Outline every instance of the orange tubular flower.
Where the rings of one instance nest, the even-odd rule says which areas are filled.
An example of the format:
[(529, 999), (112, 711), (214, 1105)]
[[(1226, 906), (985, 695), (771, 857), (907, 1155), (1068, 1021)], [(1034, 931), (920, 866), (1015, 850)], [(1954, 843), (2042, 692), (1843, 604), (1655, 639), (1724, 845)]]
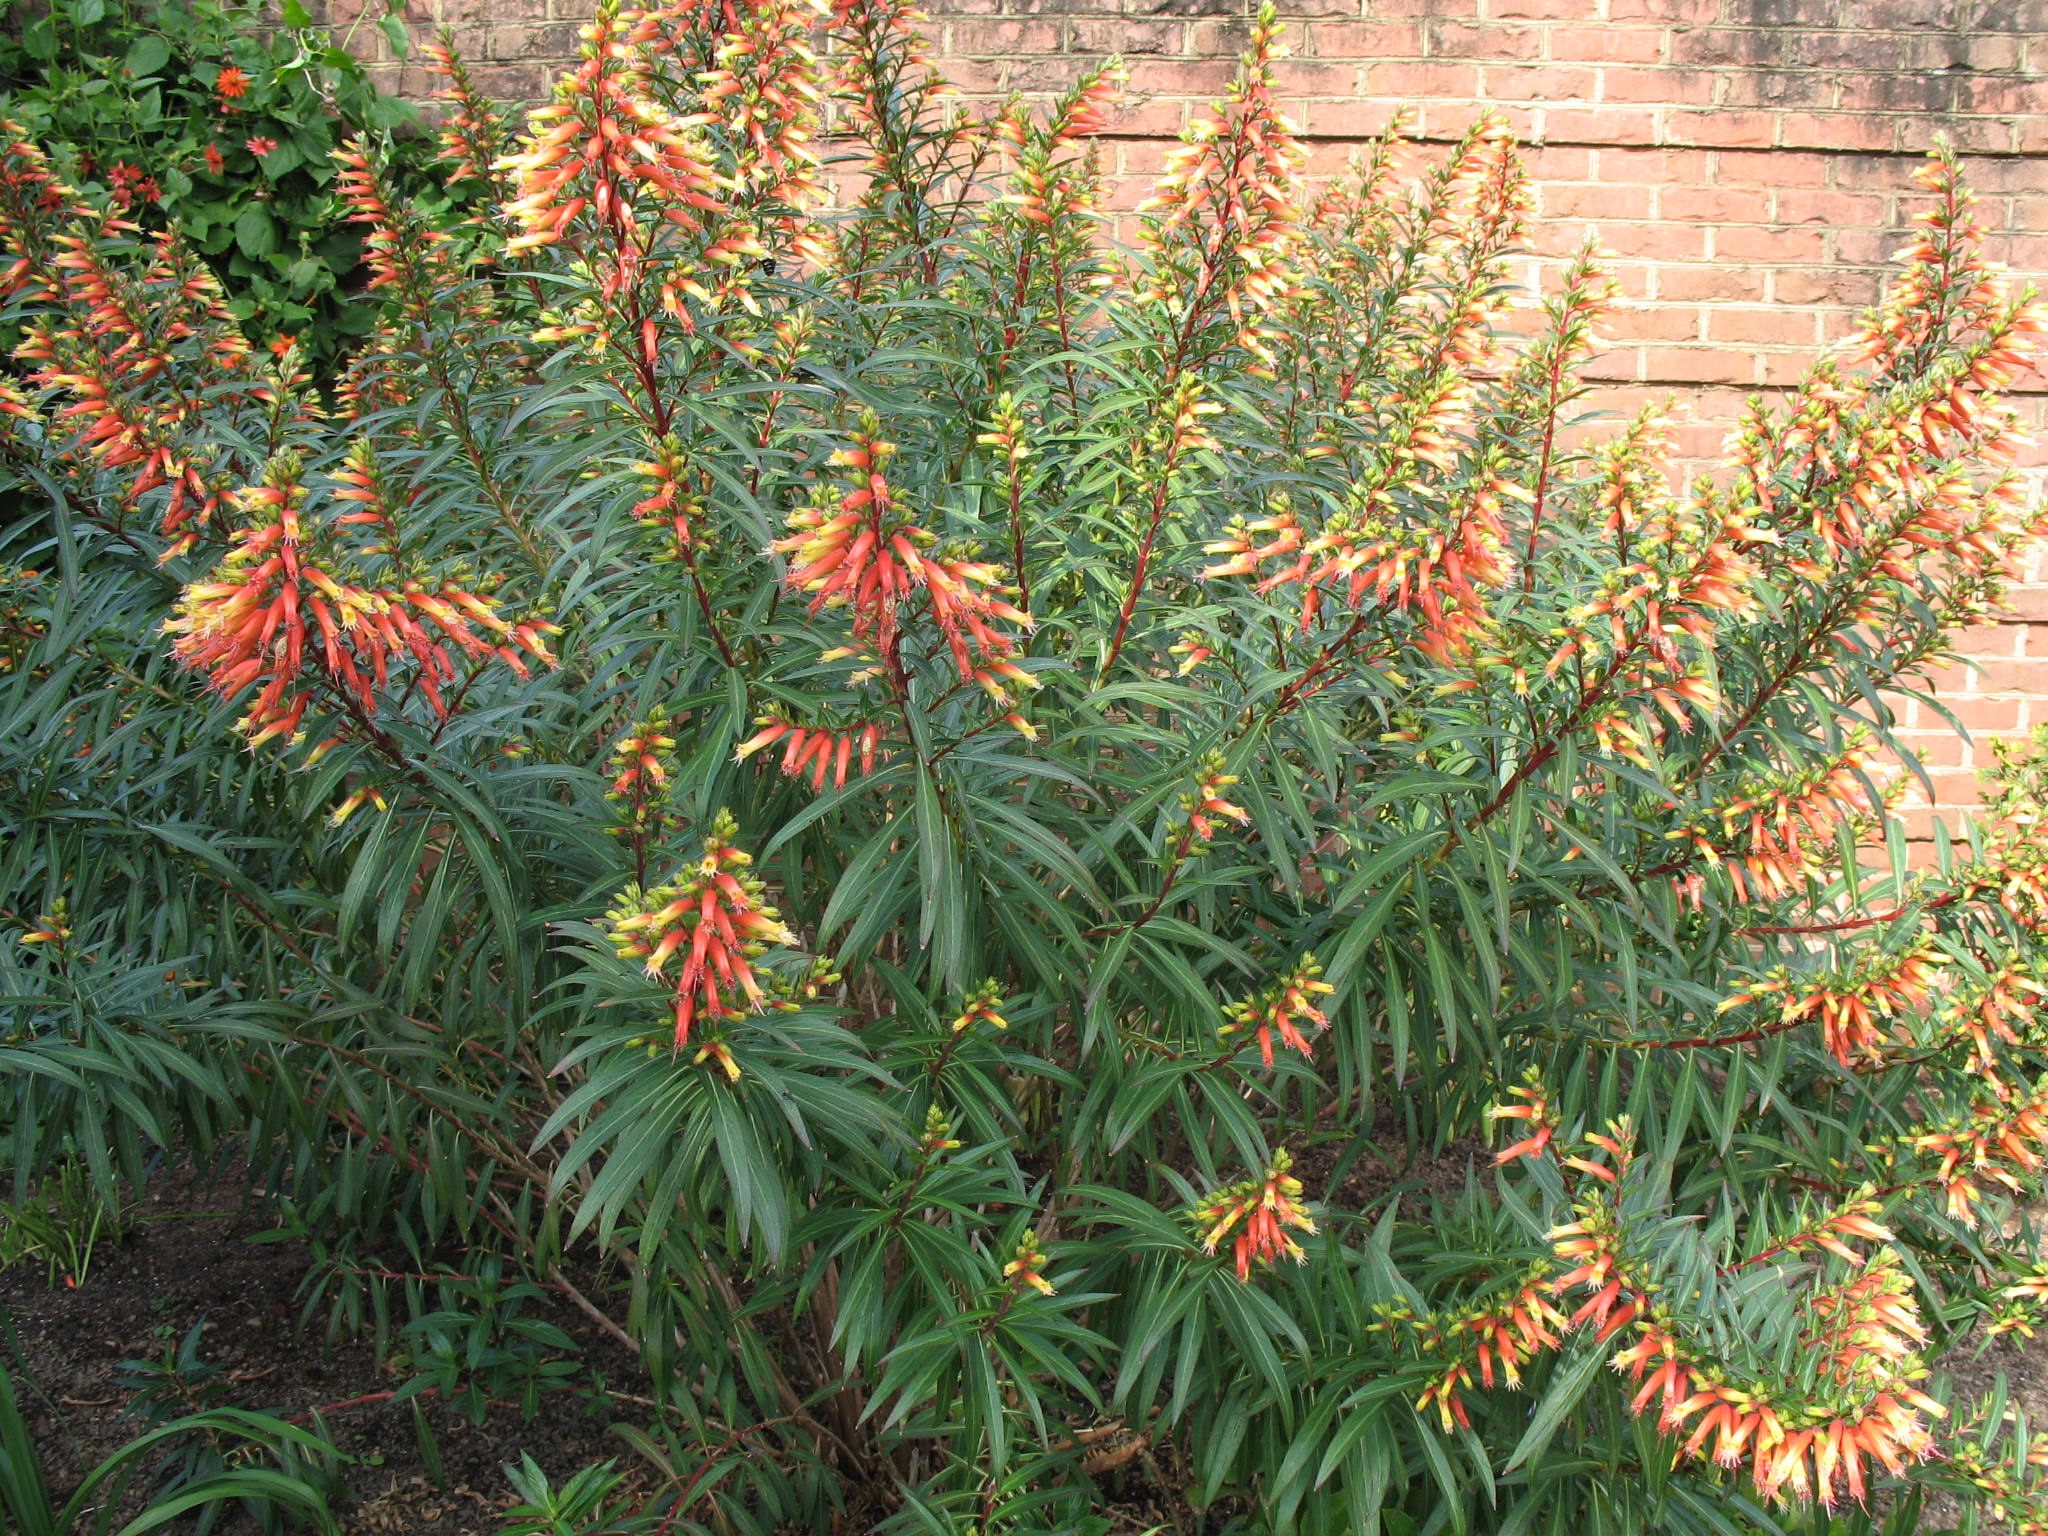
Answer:
[(750, 964), (770, 947), (794, 945), (795, 939), (766, 900), (763, 883), (746, 872), (752, 858), (734, 845), (737, 827), (729, 812), (720, 811), (705, 834), (702, 858), (661, 886), (648, 890), (629, 885), (605, 918), (620, 957), (643, 959), (648, 975), (661, 976), (678, 952), (684, 957), (673, 979), (675, 1050), (680, 1051), (689, 1043), (692, 1027), (700, 1018), (714, 1022), (736, 1020), (762, 1008), (768, 999)]
[(1847, 973), (1800, 979), (1780, 969), (1721, 1003), (1721, 1012), (1773, 994), (1780, 998), (1779, 1023), (1784, 1027), (1815, 1019), (1821, 1021), (1825, 1047), (1846, 1067), (1857, 1059), (1879, 1060), (1887, 1036), (1880, 1022), (1923, 1003), (1936, 971), (1946, 959), (1925, 942), (1901, 953), (1861, 955)]
[(1222, 1187), (1183, 1214), (1200, 1232), (1203, 1252), (1214, 1255), (1219, 1243), (1236, 1229), (1233, 1253), (1239, 1282), (1248, 1282), (1252, 1262), (1270, 1264), (1284, 1254), (1301, 1264), (1307, 1254), (1285, 1229), (1293, 1228), (1313, 1235), (1318, 1229), (1300, 1199), (1303, 1185), (1290, 1175), (1291, 1155), (1279, 1148), (1265, 1176)]
[(880, 749), (880, 728), (873, 723), (842, 729), (799, 726), (778, 715), (765, 715), (754, 720), (759, 729), (736, 749), (735, 760), (742, 760), (778, 742), (785, 743), (780, 766), (782, 773), (796, 778), (809, 769), (814, 792), (821, 792), (828, 772), (835, 788), (843, 788), (855, 761), (862, 776), (872, 772), (878, 757), (886, 761), (888, 754)]
[(1004, 1006), (1003, 994), (997, 981), (990, 979), (983, 983), (967, 996), (962, 1013), (952, 1021), (952, 1031), (958, 1034), (978, 1023), (985, 1023), (998, 1030), (1007, 1030), (1007, 1021), (1000, 1012)]
[(1498, 1105), (1489, 1110), (1490, 1118), (1517, 1119), (1531, 1123), (1532, 1135), (1495, 1153), (1494, 1164), (1499, 1166), (1524, 1156), (1540, 1156), (1550, 1144), (1556, 1129), (1554, 1111), (1541, 1080), (1532, 1072), (1524, 1086), (1508, 1089), (1509, 1093), (1528, 1101), (1519, 1105)]
[(634, 46), (615, 7), (607, 5), (584, 31), (583, 63), (557, 85), (554, 102), (531, 113), (531, 132), (522, 149), (500, 163), (515, 177), (518, 195), (505, 211), (525, 231), (506, 244), (507, 255), (560, 240), (587, 210), (621, 244), (639, 239), (644, 224), (636, 200), (645, 197), (656, 219), (690, 232), (701, 228), (702, 215), (723, 208), (698, 132), (704, 118), (673, 116), (643, 94)]
[(900, 608), (922, 590), (963, 680), (977, 683), (1001, 703), (1010, 699), (1005, 683), (1035, 688), (1034, 678), (1013, 662), (1014, 640), (990, 627), (991, 619), (1030, 628), (1031, 617), (998, 597), (1000, 574), (994, 566), (934, 547), (938, 541), (899, 509), (885, 469), (897, 446), (877, 437), (879, 422), (866, 412), (849, 448), (834, 452), (832, 465), (851, 471), (848, 488), (835, 501), (798, 509), (787, 521), (793, 533), (770, 546), (773, 552), (791, 556), (786, 582), (792, 591), (811, 593), (811, 613), (831, 607), (852, 607), (854, 637), (881, 655), (893, 658), (901, 631)]
[(1333, 992), (1332, 986), (1317, 979), (1322, 969), (1312, 954), (1305, 954), (1292, 972), (1244, 1002), (1230, 1005), (1225, 1011), (1232, 1021), (1219, 1032), (1225, 1038), (1248, 1029), (1256, 1033), (1264, 1065), (1270, 1068), (1274, 1062), (1273, 1035), (1277, 1032), (1283, 1042), (1307, 1057), (1312, 1055), (1311, 1044), (1300, 1028), (1305, 1023), (1326, 1030), (1330, 1021), (1315, 1004), (1316, 997)]

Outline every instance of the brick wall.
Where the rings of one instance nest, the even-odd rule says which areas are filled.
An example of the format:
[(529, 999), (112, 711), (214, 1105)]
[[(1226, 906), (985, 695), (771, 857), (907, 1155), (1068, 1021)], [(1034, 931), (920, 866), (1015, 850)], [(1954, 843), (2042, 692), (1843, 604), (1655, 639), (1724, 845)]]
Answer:
[[(1404, 103), (1417, 109), (1424, 139), (1454, 139), (1485, 106), (1504, 110), (1528, 147), (1539, 221), (1530, 276), (1590, 235), (1612, 252), (1630, 305), (1609, 328), (1615, 346), (1592, 369), (1613, 409), (1675, 397), (1686, 417), (1680, 452), (1708, 461), (1743, 395), (1786, 383), (1878, 293), (1888, 255), (1906, 241), (1913, 170), (1938, 131), (1964, 149), (1994, 238), (1990, 253), (2023, 274), (2048, 275), (2048, 0), (1280, 0), (1297, 27), (1281, 83), (1311, 144), (1311, 175), (1330, 175)], [(1136, 207), (1168, 141), (1228, 83), (1243, 36), (1244, 0), (931, 0), (934, 33), (949, 74), (972, 99), (1050, 92), (1069, 82), (1084, 61), (1121, 51), (1130, 67), (1129, 101), (1110, 133), (1116, 208)], [(572, 51), (590, 0), (409, 0), (406, 16), (422, 30), (448, 23), (494, 94), (532, 99)], [(2017, 621), (1967, 638), (1984, 670), (1952, 669), (1934, 682), (1979, 741), (2048, 720), (2048, 568), (2022, 572)], [(1973, 752), (1913, 707), (1905, 724), (1920, 729), (1941, 805), (1969, 803)], [(425, 90), (423, 75), (394, 61), (374, 28), (359, 25), (355, 45), (385, 60), (389, 83), (410, 94)], [(333, 0), (332, 18), (342, 26), (378, 0)], [(2035, 428), (2048, 427), (2048, 394), (2025, 401)]]

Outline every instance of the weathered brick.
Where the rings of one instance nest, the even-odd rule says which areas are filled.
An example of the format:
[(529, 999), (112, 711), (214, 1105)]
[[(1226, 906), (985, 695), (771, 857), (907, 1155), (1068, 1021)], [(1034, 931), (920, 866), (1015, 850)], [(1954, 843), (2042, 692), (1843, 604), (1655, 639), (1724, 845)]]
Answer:
[(1589, 68), (1568, 66), (1488, 64), (1482, 72), (1481, 92), (1487, 99), (1538, 103), (1589, 102), (1593, 99), (1596, 80), (1595, 72)]
[(957, 21), (948, 30), (951, 52), (963, 56), (1042, 54), (1058, 51), (1061, 40), (1061, 24), (1053, 20), (1006, 18)]
[(1718, 185), (1758, 188), (1819, 187), (1829, 184), (1831, 156), (1778, 150), (1720, 149), (1714, 153), (1712, 170), (1708, 179)]
[(1626, 64), (1654, 64), (1664, 61), (1667, 33), (1660, 29), (1601, 26), (1560, 26), (1549, 29), (1549, 57), (1554, 61)]
[(1810, 350), (1819, 342), (1817, 320), (1813, 312), (1790, 306), (1774, 306), (1762, 308), (1715, 308), (1707, 311), (1707, 340), (1716, 343), (1739, 343), (1797, 347)]
[(1865, 113), (1833, 112), (1822, 113), (1788, 112), (1779, 117), (1779, 143), (1788, 148), (1814, 148), (1840, 150), (1887, 151), (1893, 147), (1900, 119), (1891, 116)]
[[(1306, 40), (1316, 58), (1368, 61), (1419, 57), (1423, 52), (1424, 26), (1413, 21), (1365, 20), (1345, 18), (1318, 22), (1307, 31)], [(1219, 24), (1203, 22), (1191, 38), (1191, 51), (1210, 52), (1214, 45), (1209, 43), (1202, 29)], [(1242, 47), (1242, 23), (1235, 23), (1240, 41), (1232, 46)]]
[(1478, 94), (1479, 70), (1469, 63), (1432, 60), (1375, 61), (1366, 67), (1366, 88), (1374, 95), (1419, 101), (1448, 99), (1471, 100)]
[(1665, 187), (1660, 190), (1657, 201), (1658, 216), (1664, 220), (1707, 223), (1759, 222), (1768, 216), (1768, 196), (1760, 196), (1757, 189), (1716, 187)]
[(1585, 184), (1538, 184), (1538, 218), (1571, 218), (1644, 221), (1651, 218), (1654, 190), (1649, 187), (1607, 183)]
[(1728, 111), (1673, 111), (1667, 119), (1667, 133), (1672, 142), (1707, 146), (1744, 147), (1768, 146), (1774, 142), (1777, 119), (1769, 113), (1744, 110)]
[(1528, 26), (1511, 26), (1433, 19), (1423, 24), (1421, 29), (1426, 51), (1431, 57), (1462, 58), (1481, 60), (1535, 60), (1542, 54), (1543, 32), (1539, 28)]
[(1881, 279), (1875, 274), (1864, 270), (1786, 268), (1770, 274), (1772, 300), (1781, 303), (1807, 305), (1865, 306), (1878, 300)]
[(1837, 227), (1881, 227), (1891, 223), (1890, 199), (1878, 194), (1806, 189), (1784, 189), (1773, 193), (1773, 222), (1784, 224), (1816, 224)]
[(1748, 354), (1723, 347), (1665, 347), (1644, 348), (1642, 376), (1646, 381), (1669, 384), (1719, 384), (1736, 385), (1752, 382), (1756, 369)]
[(1349, 97), (1356, 94), (1362, 66), (1352, 61), (1327, 61), (1293, 59), (1281, 61), (1273, 66), (1276, 89), (1284, 102), (1316, 97)]
[(1712, 301), (1761, 302), (1765, 299), (1767, 274), (1761, 270), (1709, 265), (1673, 265), (1659, 265), (1656, 277), (1656, 295), (1660, 301)]
[(1679, 343), (1703, 341), (1701, 311), (1696, 307), (1680, 305), (1630, 305), (1617, 308), (1611, 313), (1604, 330), (1618, 342), (1662, 342)]
[(1543, 132), (1546, 140), (1555, 142), (1626, 146), (1645, 146), (1654, 144), (1656, 139), (1656, 114), (1651, 110), (1639, 107), (1573, 106), (1552, 106), (1545, 109)]
[(1600, 70), (1600, 100), (1607, 102), (1634, 104), (1664, 104), (1688, 106), (1705, 106), (1714, 103), (1716, 78), (1711, 72), (1690, 69), (1611, 66)]
[(1713, 257), (1717, 261), (1778, 266), (1796, 264), (1817, 264), (1827, 260), (1826, 233), (1817, 229), (1725, 226), (1715, 230)]
[(1596, 174), (1600, 180), (1625, 184), (1675, 185), (1696, 186), (1704, 179), (1708, 165), (1708, 153), (1694, 149), (1614, 147), (1598, 150), (1596, 156)]

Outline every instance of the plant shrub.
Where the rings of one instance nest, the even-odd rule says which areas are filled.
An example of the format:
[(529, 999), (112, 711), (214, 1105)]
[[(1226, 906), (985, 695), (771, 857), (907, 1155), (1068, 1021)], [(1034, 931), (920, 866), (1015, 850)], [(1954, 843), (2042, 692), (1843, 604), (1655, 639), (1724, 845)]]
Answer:
[(303, 4), (288, 0), (278, 24), (264, 25), (256, 6), (230, 0), (18, 0), (0, 8), (0, 109), (53, 154), (59, 173), (84, 196), (151, 227), (174, 224), (222, 279), (228, 308), (257, 342), (293, 337), (323, 376), (375, 323), (375, 306), (359, 300), (363, 278), (361, 233), (333, 216), (334, 149), (346, 136), (370, 134), (384, 146), (389, 171), (417, 207), (453, 210), (448, 184), (430, 173), (432, 139), (419, 132), (416, 109), (375, 89), (359, 61), (313, 24)]
[(1674, 490), (1659, 416), (1588, 430), (1580, 374), (1614, 287), (1588, 253), (1533, 307), (1505, 279), (1528, 222), (1526, 180), (1498, 123), (1420, 160), (1396, 130), (1338, 184), (1312, 192), (1272, 87), (1278, 28), (1259, 20), (1237, 86), (1174, 154), (1129, 252), (1105, 243), (1096, 150), (1117, 72), (1098, 68), (1044, 112), (960, 113), (898, 0), (843, 0), (820, 63), (805, 9), (764, 1), (597, 14), (576, 67), (515, 146), (458, 79), (445, 152), (500, 183), (500, 256), (456, 249), (360, 145), (339, 156), (388, 314), (330, 407), (239, 332), (192, 248), (84, 205), (16, 134), (0, 193), (32, 388), (8, 396), (8, 460), (48, 510), (15, 538), (7, 623), (4, 898), (25, 931), (5, 981), (14, 1174), (78, 1154), (108, 1182), (161, 1149), (239, 1141), (286, 1224), (319, 1245), (309, 1304), (344, 1325), (384, 1315), (374, 1273), (503, 1252), (636, 1347), (669, 1422), (659, 1513), (677, 1529), (1101, 1530), (1102, 1479), (1156, 1477), (1191, 1528), (1572, 1531), (1773, 1529), (1787, 1506), (1886, 1499), (1903, 1530), (1931, 1486), (2039, 1532), (2042, 1451), (1991, 1402), (1954, 1401), (1928, 1362), (1974, 1330), (2026, 1329), (2048, 1287), (2026, 1198), (2048, 1133), (2038, 761), (2009, 752), (2002, 793), (1915, 869), (1902, 835), (1894, 700), (2000, 604), (2005, 568), (2040, 532), (1998, 393), (2034, 356), (2043, 310), (1988, 262), (1952, 156), (1930, 162), (1918, 232), (1885, 302), (1787, 398), (1748, 409), (1718, 476)]

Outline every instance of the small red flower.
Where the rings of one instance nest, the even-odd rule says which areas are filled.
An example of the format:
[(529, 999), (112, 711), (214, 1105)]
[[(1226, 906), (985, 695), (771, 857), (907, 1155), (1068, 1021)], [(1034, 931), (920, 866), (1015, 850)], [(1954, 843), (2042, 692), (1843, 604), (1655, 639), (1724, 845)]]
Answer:
[(216, 78), (215, 89), (223, 105), (227, 106), (248, 94), (249, 77), (237, 67), (230, 65), (220, 70)]
[(209, 173), (215, 175), (221, 174), (224, 168), (225, 160), (224, 155), (216, 144), (208, 144), (204, 150), (204, 157)]
[(261, 159), (277, 148), (277, 141), (271, 138), (258, 136), (245, 140), (245, 147), (254, 156)]

